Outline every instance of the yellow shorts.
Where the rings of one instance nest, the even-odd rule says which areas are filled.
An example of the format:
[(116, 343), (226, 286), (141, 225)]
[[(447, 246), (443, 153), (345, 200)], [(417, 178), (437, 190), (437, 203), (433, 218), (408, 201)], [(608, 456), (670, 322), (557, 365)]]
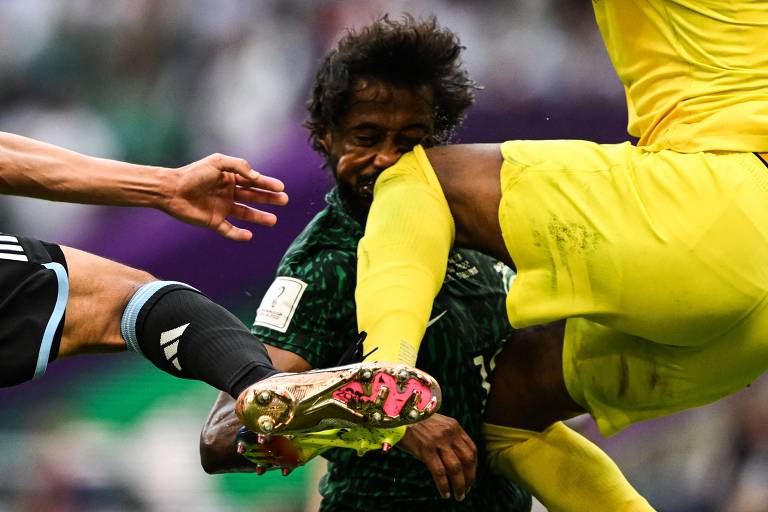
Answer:
[(502, 144), (500, 221), (505, 242), (519, 273), (506, 302), (510, 321), (515, 328), (568, 317), (564, 354), (564, 373), (569, 393), (593, 414), (603, 434), (612, 434), (635, 422), (708, 403), (748, 385), (768, 367), (768, 169), (752, 154), (648, 152), (628, 144), (602, 145), (581, 141), (515, 141)]

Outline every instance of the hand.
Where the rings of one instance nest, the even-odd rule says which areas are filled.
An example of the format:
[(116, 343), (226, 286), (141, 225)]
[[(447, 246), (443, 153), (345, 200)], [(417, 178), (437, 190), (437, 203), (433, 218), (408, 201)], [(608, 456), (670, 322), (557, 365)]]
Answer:
[(451, 496), (451, 489), (455, 499), (459, 501), (463, 500), (475, 479), (477, 462), (477, 452), (476, 445), (454, 418), (436, 414), (422, 422), (409, 426), (405, 435), (397, 446), (421, 461), (427, 466), (442, 497), (446, 499)]
[(253, 170), (246, 160), (219, 154), (214, 154), (176, 170), (176, 179), (170, 181), (173, 188), (162, 207), (167, 213), (183, 221), (212, 229), (223, 236), (238, 241), (246, 241), (252, 239), (252, 231), (231, 225), (226, 217), (230, 217), (267, 226), (275, 225), (277, 219), (274, 214), (256, 209), (242, 203), (255, 203), (273, 205), (285, 205), (288, 201), (288, 196), (283, 192), (284, 186), (280, 180), (263, 175)]

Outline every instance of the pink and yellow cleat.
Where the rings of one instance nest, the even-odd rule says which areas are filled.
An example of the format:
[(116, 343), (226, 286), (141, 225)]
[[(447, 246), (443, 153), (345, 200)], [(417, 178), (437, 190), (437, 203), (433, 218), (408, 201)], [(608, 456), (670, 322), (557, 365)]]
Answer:
[(390, 429), (371, 429), (358, 427), (350, 429), (337, 429), (294, 435), (279, 435), (269, 436), (254, 433), (244, 428), (237, 435), (237, 452), (256, 465), (255, 472), (260, 475), (271, 470), (280, 470), (285, 477), (296, 468), (302, 466), (311, 459), (332, 448), (342, 448), (355, 449), (360, 456), (367, 452), (380, 449), (386, 452), (401, 439), (407, 427), (401, 427)]
[(254, 384), (242, 392), (236, 403), (236, 413), (244, 425), (257, 434), (268, 435), (279, 434), (292, 434), (358, 427), (373, 429), (390, 429), (419, 422), (436, 412), (441, 402), (441, 390), (436, 380), (423, 371), (401, 364), (381, 362), (363, 363), (299, 373), (287, 373), (277, 374)]

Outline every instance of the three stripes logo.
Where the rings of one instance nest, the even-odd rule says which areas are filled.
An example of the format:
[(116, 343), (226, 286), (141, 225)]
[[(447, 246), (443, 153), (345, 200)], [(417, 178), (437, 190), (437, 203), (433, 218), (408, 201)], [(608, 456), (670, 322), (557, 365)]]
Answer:
[(16, 237), (8, 235), (0, 235), (0, 259), (25, 262), (29, 261), (27, 257), (24, 253), (24, 251)]
[(180, 372), (181, 368), (178, 357), (178, 346), (182, 335), (190, 324), (188, 323), (160, 334), (160, 344), (163, 349), (166, 359)]

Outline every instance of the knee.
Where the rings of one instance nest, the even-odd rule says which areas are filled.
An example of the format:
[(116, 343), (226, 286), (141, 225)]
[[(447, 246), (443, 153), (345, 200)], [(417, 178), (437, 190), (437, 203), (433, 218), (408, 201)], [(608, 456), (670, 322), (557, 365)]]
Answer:
[(124, 295), (123, 305), (126, 305), (139, 288), (145, 285), (158, 280), (155, 276), (145, 271), (127, 266), (121, 265), (122, 268), (119, 270), (118, 275), (115, 276), (120, 284), (120, 288)]
[(150, 273), (98, 256), (72, 248), (61, 246), (68, 268), (70, 287), (70, 296), (76, 299), (82, 296), (101, 304), (113, 304), (120, 301), (115, 298), (125, 296), (130, 297), (137, 289), (149, 282), (156, 280)]
[(124, 349), (124, 342), (120, 333), (120, 320), (124, 310), (131, 298), (140, 287), (156, 279), (151, 274), (83, 251), (62, 246), (68, 270), (69, 289), (63, 335), (60, 350), (60, 355), (66, 355), (92, 351), (108, 351)]

